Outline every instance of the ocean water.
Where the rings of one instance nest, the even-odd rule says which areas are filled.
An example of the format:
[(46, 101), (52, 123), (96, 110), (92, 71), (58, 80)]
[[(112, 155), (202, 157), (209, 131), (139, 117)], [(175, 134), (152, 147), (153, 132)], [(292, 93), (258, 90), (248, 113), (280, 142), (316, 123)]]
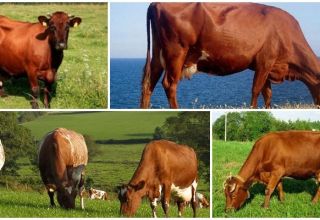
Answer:
[[(190, 80), (185, 79), (179, 82), (177, 96), (180, 108), (232, 108), (250, 106), (252, 81), (255, 72), (248, 70), (242, 72), (227, 76), (222, 77), (209, 75), (204, 73), (195, 74)], [(111, 59), (110, 66), (110, 107), (113, 109), (126, 109), (139, 108), (141, 88), (142, 71), (146, 59)], [(272, 89), (273, 93), (272, 100), (272, 105), (283, 105), (287, 103), (296, 104), (312, 104), (313, 101), (308, 89), (301, 81), (296, 81), (292, 82), (286, 81), (281, 84), (272, 84)], [(151, 104), (152, 108), (168, 108), (168, 102), (160, 79), (151, 98)], [(262, 95), (259, 96), (259, 107), (264, 107)]]

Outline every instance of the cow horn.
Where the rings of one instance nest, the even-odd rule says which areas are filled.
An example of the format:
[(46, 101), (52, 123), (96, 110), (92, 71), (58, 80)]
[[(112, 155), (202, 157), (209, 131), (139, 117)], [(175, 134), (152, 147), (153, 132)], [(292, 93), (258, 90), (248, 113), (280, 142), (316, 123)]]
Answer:
[(52, 14), (51, 13), (47, 13), (47, 17), (50, 19), (52, 16)]

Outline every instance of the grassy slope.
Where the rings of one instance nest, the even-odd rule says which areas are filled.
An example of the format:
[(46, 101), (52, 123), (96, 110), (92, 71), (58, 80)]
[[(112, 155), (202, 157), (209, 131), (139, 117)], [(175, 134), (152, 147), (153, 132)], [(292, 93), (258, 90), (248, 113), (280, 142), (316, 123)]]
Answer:
[[(81, 210), (79, 207), (79, 200), (77, 200), (76, 209), (74, 210), (65, 210), (58, 207), (54, 208), (49, 208), (49, 200), (47, 194), (42, 194), (31, 192), (25, 192), (9, 191), (0, 189), (0, 217), (79, 217), (119, 217), (119, 202), (116, 200), (109, 200), (105, 201), (99, 200), (93, 200), (85, 199), (85, 210)], [(138, 210), (135, 217), (152, 217), (149, 204), (143, 203)], [(209, 217), (209, 209), (198, 209), (197, 211), (198, 217)], [(177, 206), (171, 206), (169, 210), (169, 216), (173, 217), (177, 216)], [(192, 208), (186, 208), (183, 214), (184, 217), (192, 217)], [(161, 209), (161, 205), (159, 205), (157, 211), (158, 217), (164, 217)]]
[[(41, 138), (48, 131), (60, 126), (70, 128), (89, 135), (95, 139), (104, 140), (112, 139), (121, 141), (125, 140), (129, 143), (108, 144), (100, 145), (101, 153), (93, 158), (86, 168), (86, 175), (94, 180), (94, 187), (107, 190), (111, 195), (111, 199), (116, 197), (112, 193), (116, 187), (123, 183), (127, 183), (130, 179), (139, 162), (145, 143), (140, 143), (140, 138), (151, 138), (155, 127), (161, 126), (166, 118), (178, 114), (175, 112), (100, 112), (96, 113), (80, 113), (76, 114), (64, 113), (56, 113), (41, 117), (34, 121), (23, 124), (30, 129), (37, 139)], [(20, 216), (31, 217), (40, 216), (44, 217), (74, 216), (72, 217), (83, 216), (106, 216), (110, 217), (118, 215), (119, 204), (117, 200), (108, 201), (107, 205), (100, 201), (92, 201), (88, 200), (88, 210), (85, 212), (78, 210), (70, 212), (66, 212), (58, 208), (48, 211), (48, 196), (41, 190), (42, 196), (37, 192), (14, 192), (20, 194), (24, 198), (35, 198), (20, 202), (13, 207), (24, 209)], [(27, 159), (19, 160), (22, 167), (19, 173), (24, 177), (40, 178), (37, 174), (33, 173)], [(151, 216), (149, 204), (145, 204), (139, 208), (138, 216)], [(209, 191), (209, 186), (200, 180), (199, 190), (205, 192), (207, 196)], [(1, 207), (8, 206), (4, 204), (0, 205), (0, 217), (5, 216), (10, 216), (10, 211), (5, 211)], [(200, 210), (199, 217), (209, 216), (209, 209)], [(172, 207), (170, 216), (176, 216), (176, 207)], [(37, 205), (40, 209), (32, 213), (32, 207)], [(188, 207), (186, 215), (191, 217), (191, 209)], [(12, 192), (4, 192), (9, 199)], [(35, 205), (30, 201), (35, 199), (38, 201)], [(160, 205), (158, 214), (162, 213)], [(11, 203), (14, 203), (15, 199), (13, 197)], [(103, 211), (99, 210), (101, 207)]]
[[(103, 108), (107, 107), (107, 68), (108, 64), (107, 57), (107, 4), (0, 4), (0, 15), (4, 15), (14, 19), (33, 22), (37, 22), (37, 16), (58, 11), (64, 11), (82, 18), (82, 22), (79, 27), (71, 29), (69, 34), (68, 49), (64, 53), (64, 59), (58, 71), (58, 77), (56, 95), (52, 100), (51, 108)], [(0, 108), (30, 108), (29, 100), (30, 88), (27, 80), (22, 78), (18, 80), (10, 80), (5, 82), (5, 89), (9, 96), (5, 98), (0, 98)]]
[(300, 181), (289, 179), (284, 180), (285, 201), (282, 204), (278, 199), (276, 192), (271, 199), (269, 210), (261, 208), (264, 200), (264, 186), (260, 184), (253, 185), (250, 189), (251, 197), (249, 201), (237, 212), (226, 214), (224, 213), (225, 199), (223, 188), (223, 183), (231, 171), (233, 175), (237, 174), (248, 155), (254, 143), (230, 142), (225, 142), (213, 140), (213, 172), (212, 176), (213, 184), (213, 216), (216, 217), (320, 217), (320, 204), (314, 205), (311, 204), (312, 195), (316, 192), (316, 185), (313, 180), (304, 181)]

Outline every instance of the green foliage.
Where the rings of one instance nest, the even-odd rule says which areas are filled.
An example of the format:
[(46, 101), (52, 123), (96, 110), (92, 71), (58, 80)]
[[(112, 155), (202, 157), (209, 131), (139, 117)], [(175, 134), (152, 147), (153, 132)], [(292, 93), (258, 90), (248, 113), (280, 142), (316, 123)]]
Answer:
[(34, 140), (30, 130), (18, 124), (17, 114), (13, 112), (0, 112), (0, 138), (3, 144), (5, 153), (6, 160), (3, 168), (2, 169), (2, 173), (4, 174), (17, 175), (17, 171), (19, 167), (17, 163), (18, 158), (29, 155), (29, 154), (34, 148)]
[(84, 136), (83, 134), (86, 144), (86, 145), (88, 149), (88, 153), (89, 161), (93, 160), (91, 158), (99, 154), (100, 152), (100, 150), (98, 146), (95, 142), (93, 138), (90, 136), (85, 134)]
[(156, 128), (153, 136), (156, 140), (161, 138), (171, 140), (178, 143), (188, 145), (193, 147), (197, 153), (199, 161), (200, 161), (199, 166), (200, 173), (205, 179), (208, 183), (210, 180), (210, 124), (210, 112), (181, 112), (176, 116), (167, 118), (164, 124), (161, 128), (159, 127)]
[(212, 149), (212, 165), (213, 173), (212, 177), (213, 217), (250, 218), (270, 218), (291, 217), (299, 218), (320, 216), (320, 203), (312, 204), (311, 200), (317, 189), (317, 184), (313, 179), (305, 180), (283, 179), (283, 187), (285, 194), (285, 198), (284, 202), (280, 202), (277, 195), (277, 190), (274, 192), (270, 202), (270, 208), (265, 209), (260, 206), (264, 203), (265, 193), (265, 186), (261, 184), (257, 183), (250, 187), (250, 197), (241, 209), (235, 212), (224, 213), (226, 199), (224, 193), (223, 184), (224, 182), (230, 174), (235, 175), (237, 174), (252, 149), (253, 142), (243, 142), (231, 141), (225, 142), (214, 139)]
[(18, 121), (19, 123), (23, 123), (27, 122), (32, 121), (39, 117), (47, 114), (47, 112), (41, 111), (27, 111), (25, 112), (18, 112)]
[[(227, 114), (227, 140), (248, 141), (256, 140), (263, 135), (272, 131), (297, 130), (320, 130), (320, 121), (316, 122), (304, 121), (301, 120), (285, 122), (285, 121), (278, 120), (269, 112), (255, 112), (251, 111), (249, 112), (232, 112)], [(214, 137), (221, 140), (224, 139), (225, 131), (225, 115), (223, 115), (217, 119), (213, 125), (213, 133)]]

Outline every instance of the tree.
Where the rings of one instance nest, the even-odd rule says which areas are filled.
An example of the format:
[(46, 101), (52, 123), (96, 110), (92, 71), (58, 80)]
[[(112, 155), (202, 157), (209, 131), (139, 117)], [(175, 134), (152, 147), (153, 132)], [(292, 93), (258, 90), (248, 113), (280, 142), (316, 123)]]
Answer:
[(101, 152), (98, 146), (94, 140), (91, 136), (85, 134), (84, 136), (83, 134), (88, 150), (88, 155), (89, 161), (93, 160), (91, 158), (97, 155)]
[(34, 139), (32, 135), (30, 130), (18, 124), (17, 114), (13, 112), (0, 112), (0, 138), (4, 146), (5, 153), (6, 157), (6, 160), (2, 171), (4, 174), (17, 175), (17, 171), (19, 167), (17, 163), (17, 159), (24, 156), (28, 156), (30, 152), (35, 151)]
[(194, 148), (197, 153), (199, 161), (199, 172), (209, 183), (210, 177), (210, 168), (209, 170), (210, 164), (210, 112), (181, 112), (176, 116), (167, 118), (163, 126), (156, 128), (153, 136), (156, 139), (161, 138), (170, 140), (180, 144), (185, 144)]

